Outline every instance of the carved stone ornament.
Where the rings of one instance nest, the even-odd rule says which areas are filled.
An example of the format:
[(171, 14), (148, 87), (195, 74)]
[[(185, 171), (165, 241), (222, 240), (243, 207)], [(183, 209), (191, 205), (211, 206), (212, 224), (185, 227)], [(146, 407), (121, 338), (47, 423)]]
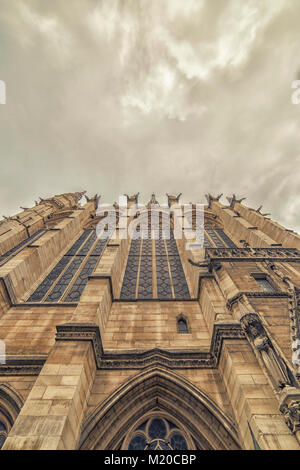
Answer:
[(265, 367), (269, 377), (276, 389), (282, 389), (287, 386), (292, 386), (295, 384), (295, 380), (291, 371), (285, 362), (277, 352), (271, 342), (259, 317), (256, 313), (246, 313), (240, 320), (242, 328), (245, 332), (249, 340), (254, 346), (256, 348), (257, 352)]
[(265, 339), (266, 337), (264, 329), (258, 316), (256, 313), (251, 313), (244, 315), (241, 319), (241, 326), (248, 336), (250, 340), (254, 341), (259, 339), (261, 338)]
[(282, 405), (280, 409), (284, 416), (285, 421), (288, 427), (294, 435), (300, 428), (300, 402), (299, 400), (297, 401), (292, 401), (289, 405), (289, 406), (286, 404)]
[(300, 430), (300, 393), (299, 389), (292, 387), (287, 387), (282, 393), (281, 404), (279, 408), (284, 417), (286, 424), (293, 434)]

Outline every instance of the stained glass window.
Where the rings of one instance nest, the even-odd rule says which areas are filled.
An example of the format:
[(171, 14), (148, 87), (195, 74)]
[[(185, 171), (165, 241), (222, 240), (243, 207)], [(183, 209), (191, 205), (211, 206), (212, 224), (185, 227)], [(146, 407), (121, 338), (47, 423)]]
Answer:
[(205, 227), (205, 239), (210, 239), (210, 245), (211, 247), (222, 248), (236, 248), (236, 246), (232, 241), (222, 229), (216, 227), (212, 228)]
[(48, 303), (65, 302), (78, 302), (83, 291), (88, 281), (88, 277), (92, 274), (102, 254), (107, 243), (107, 240), (98, 239), (95, 230), (88, 229), (81, 234), (71, 247), (41, 283), (32, 295), (29, 297), (28, 302), (44, 302)]
[(4, 254), (0, 256), (0, 266), (4, 265), (6, 263), (12, 258), (29, 245), (37, 240), (45, 233), (45, 229), (41, 229), (29, 237), (24, 240)]
[(162, 417), (154, 417), (148, 419), (133, 432), (128, 445), (128, 450), (187, 450), (189, 449), (186, 438), (183, 433), (176, 424)]
[[(204, 244), (204, 248), (236, 248), (236, 246), (229, 236), (225, 233), (223, 229), (216, 226), (206, 224), (204, 227), (204, 236), (203, 240)], [(187, 220), (190, 224), (190, 228), (198, 233), (198, 238), (201, 239), (201, 235), (203, 235), (203, 227), (197, 227), (196, 222), (196, 218), (191, 216), (192, 215), (187, 215)]]
[(181, 299), (186, 299), (190, 298), (189, 290), (179, 254), (176, 241), (172, 229), (167, 233), (160, 228), (151, 232), (147, 231), (146, 235), (139, 240), (132, 240), (122, 285), (120, 298), (125, 300), (158, 298), (162, 300)]

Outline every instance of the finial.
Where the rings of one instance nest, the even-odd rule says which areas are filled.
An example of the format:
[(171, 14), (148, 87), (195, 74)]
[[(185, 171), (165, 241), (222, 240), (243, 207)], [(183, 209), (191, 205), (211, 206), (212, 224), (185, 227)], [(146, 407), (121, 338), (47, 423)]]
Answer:
[(170, 207), (174, 204), (178, 204), (181, 196), (182, 194), (183, 193), (179, 193), (178, 196), (170, 195), (167, 193), (166, 194), (168, 198), (168, 206)]
[(148, 208), (150, 208), (151, 205), (158, 205), (159, 207), (159, 204), (155, 197), (155, 195), (156, 194), (152, 193), (151, 198), (146, 206)]

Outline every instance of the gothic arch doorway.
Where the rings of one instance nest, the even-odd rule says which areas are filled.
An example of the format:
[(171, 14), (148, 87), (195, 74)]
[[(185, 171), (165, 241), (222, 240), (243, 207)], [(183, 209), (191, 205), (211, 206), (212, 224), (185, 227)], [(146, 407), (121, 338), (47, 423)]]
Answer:
[[(161, 449), (164, 445), (173, 446), (186, 446), (190, 449), (211, 450), (222, 450), (239, 449), (238, 437), (235, 425), (209, 397), (181, 376), (164, 368), (156, 367), (149, 370), (144, 371), (135, 376), (113, 393), (105, 402), (101, 403), (87, 419), (83, 425), (79, 448), (83, 450), (92, 449), (107, 450), (128, 449), (134, 437), (138, 435), (144, 436), (143, 442), (146, 449), (152, 444)], [(154, 431), (153, 420), (156, 420), (156, 436)], [(175, 440), (182, 443), (174, 445)], [(171, 441), (174, 434), (178, 436)]]
[(0, 384), (0, 449), (2, 448), (9, 433), (23, 405), (23, 401), (19, 394), (8, 384)]

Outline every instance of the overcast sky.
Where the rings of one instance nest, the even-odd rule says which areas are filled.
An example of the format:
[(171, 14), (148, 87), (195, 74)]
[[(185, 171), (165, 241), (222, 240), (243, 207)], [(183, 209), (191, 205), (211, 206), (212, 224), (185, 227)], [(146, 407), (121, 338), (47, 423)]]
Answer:
[(246, 204), (255, 208), (263, 204), (263, 212), (271, 212), (273, 218), (287, 227), (300, 231), (300, 138), (299, 134), (300, 106), (292, 103), (292, 82), (300, 78), (300, 0), (0, 0), (0, 79), (6, 83), (6, 105), (0, 105), (0, 216), (15, 214), (20, 206), (31, 206), (37, 198), (65, 192), (87, 190), (88, 194), (101, 193), (103, 203), (117, 201), (119, 194), (141, 192), (141, 202), (147, 202), (154, 191), (159, 202), (166, 203), (165, 193), (183, 193), (182, 202), (205, 202), (204, 193), (223, 194), (222, 203), (233, 193), (247, 198)]

